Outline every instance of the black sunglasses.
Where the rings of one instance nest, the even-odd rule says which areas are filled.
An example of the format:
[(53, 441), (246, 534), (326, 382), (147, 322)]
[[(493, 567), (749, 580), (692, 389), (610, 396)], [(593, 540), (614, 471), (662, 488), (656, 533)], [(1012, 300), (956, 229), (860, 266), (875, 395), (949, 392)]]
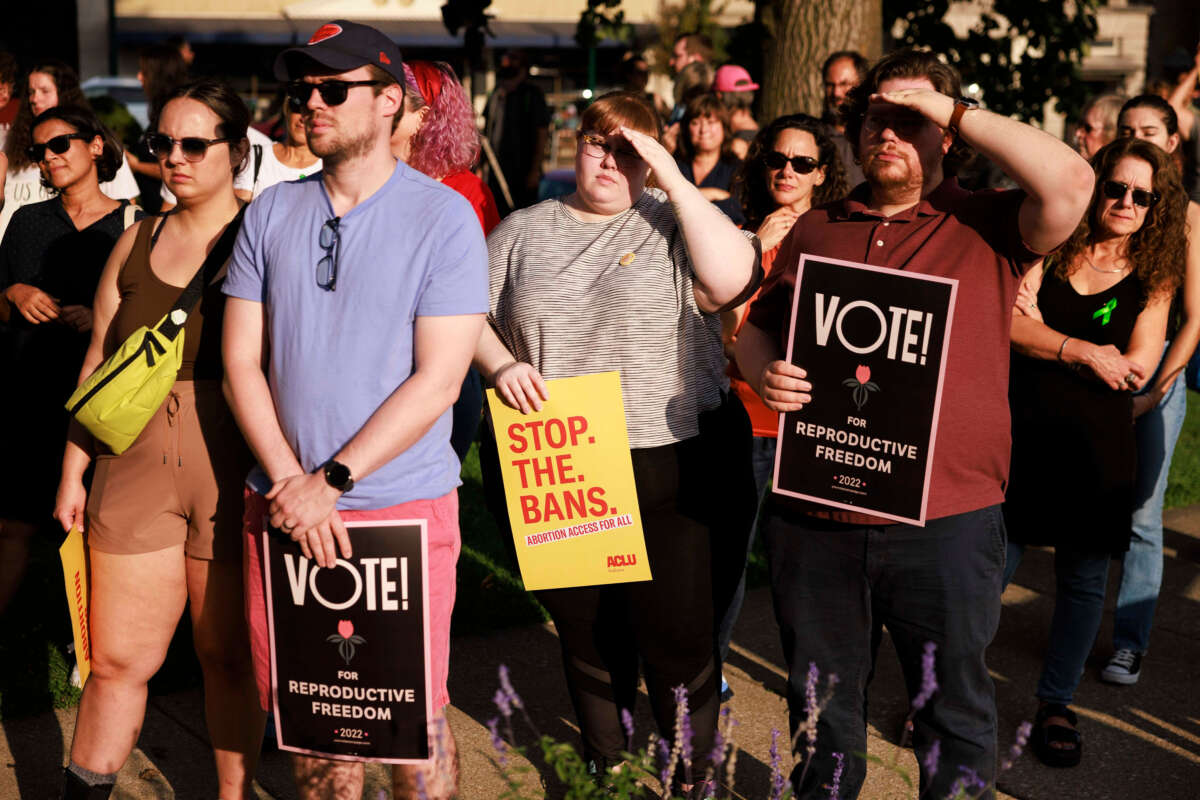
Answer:
[(1160, 195), (1156, 192), (1131, 187), (1125, 183), (1107, 179), (1102, 185), (1102, 191), (1105, 197), (1115, 200), (1122, 200), (1127, 192), (1131, 192), (1133, 204), (1145, 208), (1151, 208), (1160, 200)]
[(777, 170), (782, 169), (789, 163), (797, 174), (805, 175), (811, 173), (820, 166), (818, 160), (808, 156), (801, 156), (789, 157), (779, 151), (771, 151), (763, 155), (764, 164), (770, 169)]
[(318, 92), (324, 104), (328, 106), (340, 105), (346, 101), (349, 89), (358, 86), (374, 86), (383, 85), (383, 81), (373, 80), (350, 81), (328, 80), (317, 83), (311, 83), (300, 81), (295, 81), (288, 84), (285, 90), (289, 104), (294, 110), (302, 110), (306, 107), (314, 89)]
[(51, 138), (43, 143), (34, 143), (27, 147), (26, 155), (31, 163), (41, 163), (45, 157), (45, 152), (48, 148), (52, 153), (61, 155), (67, 152), (70, 147), (70, 141), (76, 139), (83, 141), (90, 141), (95, 134), (75, 133), (63, 134)]
[(184, 137), (180, 139), (175, 139), (165, 134), (156, 132), (147, 134), (145, 138), (146, 145), (151, 155), (159, 159), (168, 157), (177, 143), (185, 159), (190, 162), (198, 162), (204, 158), (209, 147), (214, 144), (231, 142), (230, 138), (219, 138), (207, 139), (199, 137)]
[(340, 217), (335, 217), (326, 221), (320, 230), (319, 237), (319, 246), (327, 252), (317, 263), (316, 274), (317, 283), (320, 288), (330, 291), (334, 291), (336, 287), (340, 235), (339, 231)]

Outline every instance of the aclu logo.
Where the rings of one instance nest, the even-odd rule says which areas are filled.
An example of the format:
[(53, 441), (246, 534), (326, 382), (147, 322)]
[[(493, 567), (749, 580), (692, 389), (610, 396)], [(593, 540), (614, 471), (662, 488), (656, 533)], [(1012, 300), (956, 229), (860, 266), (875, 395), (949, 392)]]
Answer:
[(623, 555), (607, 556), (607, 567), (610, 568), (635, 566), (637, 562), (636, 554), (627, 554)]

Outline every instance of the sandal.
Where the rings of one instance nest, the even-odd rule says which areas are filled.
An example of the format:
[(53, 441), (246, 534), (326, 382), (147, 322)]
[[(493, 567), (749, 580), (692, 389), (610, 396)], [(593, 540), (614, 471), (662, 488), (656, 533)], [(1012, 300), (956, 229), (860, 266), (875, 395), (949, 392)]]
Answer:
[[(1063, 704), (1047, 703), (1038, 710), (1030, 740), (1031, 748), (1039, 760), (1046, 766), (1060, 768), (1074, 767), (1080, 763), (1082, 752), (1081, 734), (1074, 727), (1077, 723), (1077, 715)], [(1060, 717), (1066, 719), (1072, 727), (1067, 727), (1060, 724), (1047, 724), (1047, 720), (1054, 717)]]

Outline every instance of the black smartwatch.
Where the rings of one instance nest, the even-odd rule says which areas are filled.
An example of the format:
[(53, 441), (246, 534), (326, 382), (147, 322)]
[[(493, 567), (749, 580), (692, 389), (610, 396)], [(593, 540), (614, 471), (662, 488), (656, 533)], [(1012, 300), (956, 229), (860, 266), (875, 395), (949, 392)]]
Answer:
[(349, 467), (333, 459), (329, 459), (322, 467), (323, 476), (327, 484), (343, 493), (349, 492), (355, 486)]

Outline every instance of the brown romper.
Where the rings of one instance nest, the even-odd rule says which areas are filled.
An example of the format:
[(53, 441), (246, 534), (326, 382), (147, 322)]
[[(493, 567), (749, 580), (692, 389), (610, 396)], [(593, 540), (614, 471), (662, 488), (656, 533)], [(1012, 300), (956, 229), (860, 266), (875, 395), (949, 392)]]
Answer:
[[(234, 560), (241, 559), (242, 486), (254, 462), (223, 396), (220, 342), (224, 303), (219, 281), (209, 285), (185, 324), (183, 361), (173, 390), (133, 444), (123, 454), (99, 453), (88, 504), (88, 544), (94, 550), (115, 554), (140, 554), (183, 544), (187, 555), (199, 559)], [(154, 326), (172, 307), (184, 289), (164, 282), (155, 275), (150, 264), (151, 232), (161, 221), (155, 217), (142, 223), (131, 251), (117, 278), (121, 302), (112, 323), (112, 342), (121, 343), (140, 326)]]

